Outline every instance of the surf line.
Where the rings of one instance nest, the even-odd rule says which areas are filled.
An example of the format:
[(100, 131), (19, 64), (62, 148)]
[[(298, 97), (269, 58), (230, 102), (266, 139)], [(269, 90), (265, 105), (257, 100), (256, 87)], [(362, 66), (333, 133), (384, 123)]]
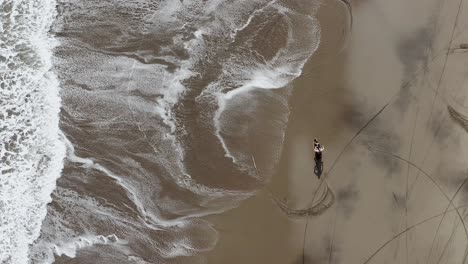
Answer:
[[(348, 30), (347, 32), (343, 32), (344, 38), (343, 42), (340, 48), (334, 55), (335, 56), (332, 55), (328, 58), (323, 59), (322, 62), (314, 65), (310, 68), (308, 69), (312, 70), (320, 66), (326, 65), (327, 64), (332, 61), (340, 55), (348, 46), (350, 38), (351, 33), (353, 28), (353, 24), (354, 22), (352, 6), (349, 0), (337, 0), (340, 2), (345, 5), (348, 11), (349, 15), (349, 25)], [(308, 71), (308, 72), (301, 74), (298, 78), (308, 75), (312, 73), (312, 71)]]

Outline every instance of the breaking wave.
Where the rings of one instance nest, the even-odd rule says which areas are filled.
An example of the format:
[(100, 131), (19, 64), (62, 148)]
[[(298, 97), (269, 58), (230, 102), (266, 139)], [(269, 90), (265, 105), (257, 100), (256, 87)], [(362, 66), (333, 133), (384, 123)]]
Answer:
[(0, 2), (0, 144), (0, 223), (0, 263), (28, 263), (30, 246), (40, 235), (41, 224), (46, 216), (46, 206), (51, 200), (51, 195), (62, 170), (65, 149), (59, 135), (59, 113), (60, 109), (59, 86), (56, 77), (51, 71), (51, 48), (58, 44), (47, 34), (55, 16), (55, 1), (46, 0), (38, 1), (7, 0)]

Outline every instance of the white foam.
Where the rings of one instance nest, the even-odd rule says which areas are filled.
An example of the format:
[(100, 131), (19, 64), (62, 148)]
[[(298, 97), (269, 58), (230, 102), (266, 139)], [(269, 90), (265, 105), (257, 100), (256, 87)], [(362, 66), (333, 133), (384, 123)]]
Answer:
[(158, 18), (158, 22), (171, 22), (175, 20), (176, 19), (175, 17), (179, 11), (183, 8), (184, 3), (181, 1), (177, 1), (167, 0), (162, 2), (161, 6), (157, 13), (158, 13), (157, 20)]
[(225, 151), (225, 156), (231, 159), (236, 164), (240, 165), (240, 159), (237, 158), (232, 154), (222, 136), (221, 129), (221, 116), (225, 111), (229, 100), (238, 95), (247, 93), (255, 89), (276, 89), (284, 87), (291, 81), (291, 77), (287, 67), (282, 67), (274, 68), (261, 65), (257, 68), (251, 71), (244, 85), (238, 88), (229, 91), (225, 93), (218, 93), (218, 109), (214, 117), (214, 122), (217, 136)]
[(85, 235), (73, 238), (66, 241), (61, 241), (56, 244), (52, 245), (55, 254), (59, 256), (65, 255), (71, 258), (75, 258), (78, 250), (82, 249), (96, 245), (124, 245), (128, 243), (124, 240), (120, 240), (115, 234), (105, 236), (101, 235)]
[(142, 258), (137, 256), (133, 256), (131, 255), (126, 258), (133, 263), (140, 264), (153, 264), (151, 263), (146, 261)]
[[(146, 209), (143, 204), (139, 199), (134, 188), (121, 177), (113, 173), (105, 167), (89, 158), (78, 157), (75, 153), (74, 147), (72, 143), (63, 135), (66, 145), (67, 149), (67, 159), (71, 161), (71, 162), (83, 164), (84, 167), (89, 168), (95, 169), (103, 173), (107, 176), (115, 180), (117, 184), (123, 188), (127, 193), (128, 198), (132, 201), (137, 208), (139, 212), (143, 217), (147, 215)], [(158, 223), (162, 223), (161, 222), (158, 218)]]
[[(293, 14), (277, 6), (275, 1), (259, 1), (183, 0), (160, 1), (161, 7), (156, 12), (143, 16), (150, 21), (145, 21), (145, 33), (152, 32), (161, 33), (160, 29), (178, 29), (167, 33), (174, 32), (173, 42), (178, 48), (184, 47), (190, 57), (186, 60), (178, 58), (171, 49), (162, 48), (160, 58), (175, 64), (178, 68), (173, 72), (166, 72), (163, 67), (151, 66), (135, 61), (130, 74), (137, 70), (147, 76), (136, 84), (131, 82), (115, 95), (108, 91), (99, 91), (99, 87), (115, 82), (117, 87), (121, 87), (117, 82), (130, 79), (135, 76), (128, 76), (129, 69), (124, 70), (126, 79), (119, 76), (96, 78), (87, 78), (90, 69), (70, 70), (67, 74), (71, 74), (86, 85), (97, 89), (85, 94), (90, 101), (96, 95), (111, 98), (105, 103), (119, 98), (119, 103), (125, 101), (136, 117), (143, 113), (151, 117), (160, 116), (168, 128), (167, 134), (162, 141), (155, 142), (154, 126), (138, 123), (138, 127), (154, 151), (154, 159), (166, 166), (168, 174), (173, 175), (179, 187), (189, 190), (208, 203), (200, 205), (206, 209), (190, 212), (185, 208), (181, 209), (183, 216), (173, 220), (161, 219), (155, 201), (151, 181), (137, 175), (119, 175), (119, 171), (110, 166), (106, 167), (92, 158), (79, 157), (70, 142), (63, 137), (67, 145), (67, 154), (69, 161), (80, 164), (91, 170), (96, 170), (111, 178), (124, 189), (128, 197), (135, 205), (141, 218), (130, 219), (123, 216), (119, 221), (132, 224), (125, 232), (137, 234), (145, 239), (152, 241), (143, 234), (145, 230), (167, 230), (190, 223), (194, 218), (224, 211), (235, 205), (234, 201), (226, 206), (213, 209), (212, 201), (234, 200), (239, 201), (248, 197), (253, 193), (210, 188), (198, 183), (188, 174), (184, 164), (184, 148), (175, 136), (178, 127), (172, 112), (174, 107), (186, 91), (185, 81), (194, 75), (193, 71), (210, 51), (214, 42), (205, 41), (204, 36), (227, 42), (252, 24), (256, 15), (266, 8), (275, 6), (287, 15)], [(227, 103), (235, 97), (255, 89), (277, 89), (285, 86), (300, 74), (303, 65), (313, 51), (294, 47), (295, 35), (290, 30), (287, 46), (276, 54), (275, 58), (265, 64), (259, 64), (250, 57), (240, 57), (226, 62), (222, 61), (225, 72), (217, 81), (205, 90), (204, 95), (219, 96), (219, 109), (214, 115), (216, 132), (228, 155), (233, 157), (220, 134), (221, 125), (219, 121)], [(77, 250), (101, 243), (103, 239), (94, 235), (84, 235), (80, 241), (66, 233), (71, 230), (66, 228), (64, 236), (57, 235), (58, 238), (51, 243), (56, 255), (76, 256)], [(182, 239), (167, 242), (168, 248), (160, 249), (163, 256), (170, 257), (190, 255), (205, 248), (198, 248), (196, 243)], [(127, 100), (122, 99), (134, 89), (146, 89), (144, 94), (149, 91), (161, 96), (155, 102), (131, 99)], [(118, 217), (116, 212), (108, 211), (96, 206), (82, 206), (92, 214), (102, 214), (114, 219)], [(91, 62), (84, 59), (82, 64), (94, 71), (99, 69), (101, 61), (99, 57)], [(224, 82), (230, 82), (235, 84), (236, 89), (228, 91), (219, 86)], [(180, 30), (193, 30), (194, 37), (186, 42), (187, 36), (179, 34)], [(83, 229), (92, 234), (92, 223), (84, 224)], [(95, 114), (107, 122), (106, 113), (99, 112)], [(119, 68), (131, 59), (125, 58)], [(80, 108), (70, 115), (80, 114)], [(287, 62), (289, 58), (296, 62)], [(115, 225), (121, 227), (120, 222)]]
[[(202, 31), (204, 30), (199, 29), (197, 30), (193, 33), (195, 37), (199, 40), (201, 40), (204, 32)], [(188, 45), (184, 47), (187, 49), (189, 49)]]
[[(173, 220), (165, 220), (145, 208), (145, 203), (139, 199), (139, 190), (123, 177), (115, 174), (105, 167), (89, 158), (78, 157), (71, 142), (64, 136), (63, 136), (67, 149), (67, 159), (72, 162), (83, 164), (84, 167), (97, 170), (103, 173), (107, 176), (115, 180), (117, 184), (125, 190), (129, 199), (133, 202), (145, 222), (145, 226), (154, 230), (158, 230), (162, 227), (170, 227), (183, 224), (195, 217), (201, 217), (215, 213), (219, 213), (228, 209), (226, 208), (215, 210), (202, 210), (185, 215)], [(183, 174), (178, 181), (179, 186), (183, 187), (201, 195), (212, 197), (214, 199), (228, 196), (237, 197), (239, 200), (244, 199), (254, 194), (251, 193), (209, 188), (199, 184), (192, 180), (188, 174)], [(180, 162), (179, 166), (183, 167), (182, 163)]]
[[(230, 82), (241, 80), (240, 85), (235, 89), (223, 92), (224, 88), (222, 84), (233, 77), (226, 73), (233, 70), (226, 71), (222, 79), (216, 83), (211, 85), (206, 91), (216, 95), (218, 105), (218, 109), (215, 114), (213, 120), (217, 136), (225, 151), (225, 156), (231, 159), (235, 163), (244, 168), (246, 164), (241, 164), (245, 157), (236, 157), (229, 149), (222, 135), (222, 117), (230, 100), (239, 95), (248, 93), (255, 89), (277, 89), (285, 87), (302, 73), (302, 69), (307, 61), (317, 49), (320, 42), (320, 28), (316, 19), (312, 15), (304, 15), (281, 5), (276, 3), (276, 1), (270, 1), (268, 4), (254, 12), (241, 27), (235, 29), (231, 35), (232, 39), (239, 31), (245, 30), (255, 15), (266, 8), (271, 6), (284, 16), (288, 24), (288, 37), (286, 46), (278, 50), (274, 57), (265, 64), (259, 64), (255, 63), (251, 66), (226, 64), (231, 68), (243, 69), (241, 77), (234, 75), (239, 80), (230, 80)], [(298, 28), (294, 23), (302, 25)]]
[[(179, 187), (189, 190), (196, 194), (213, 199), (225, 197), (229, 196), (234, 197), (240, 197), (243, 199), (252, 195), (252, 192), (232, 191), (207, 187), (194, 181), (187, 171), (183, 163), (184, 157), (184, 149), (177, 140), (174, 134), (176, 131), (177, 125), (172, 112), (174, 105), (178, 103), (181, 96), (186, 92), (187, 88), (182, 82), (194, 76), (192, 69), (197, 61), (198, 54), (203, 52), (203, 34), (210, 34), (211, 29), (206, 27), (197, 29), (194, 33), (195, 38), (183, 43), (184, 48), (192, 53), (192, 58), (183, 61), (179, 61), (180, 66), (175, 72), (170, 74), (164, 72), (161, 77), (161, 84), (163, 87), (160, 92), (163, 96), (157, 99), (157, 104), (152, 107), (152, 110), (160, 116), (165, 124), (171, 129), (165, 136), (165, 139), (170, 140), (177, 157), (173, 163), (173, 170), (171, 173), (174, 177)], [(196, 1), (188, 1), (183, 3), (163, 2), (162, 9), (157, 12), (165, 14), (162, 19), (157, 15), (158, 21), (163, 22), (174, 21), (179, 13), (182, 13), (191, 7), (195, 7), (203, 10), (207, 5), (212, 6), (218, 6), (223, 2), (216, 0), (206, 4), (201, 4)], [(146, 67), (135, 60), (130, 73), (130, 80), (133, 76), (135, 67)], [(159, 152), (157, 146), (149, 140), (147, 140), (156, 153)], [(128, 92), (134, 87), (131, 81), (127, 87)], [(173, 39), (176, 44), (181, 37), (176, 35)], [(138, 125), (140, 131), (148, 138), (145, 131)], [(132, 111), (134, 107), (129, 100), (129, 106)], [(151, 214), (147, 212), (144, 214), (151, 218)], [(191, 15), (198, 15), (197, 12)], [(135, 111), (133, 115), (138, 115)], [(186, 25), (185, 22), (182, 27)]]
[(55, 182), (62, 170), (65, 150), (59, 136), (59, 113), (60, 109), (59, 84), (54, 74), (50, 72), (51, 64), (51, 49), (57, 44), (47, 33), (55, 16), (55, 1), (50, 0), (36, 1), (7, 0), (0, 2), (1, 39), (0, 52), (4, 57), (0, 63), (0, 176), (0, 263), (29, 263), (29, 246), (39, 237), (42, 222), (46, 215), (46, 206), (51, 200), (50, 194), (55, 188)]
[[(251, 24), (255, 16), (270, 8), (277, 10), (285, 15), (295, 15), (293, 11), (278, 4), (276, 0), (262, 1), (234, 2), (215, 0), (206, 1), (194, 0), (186, 1), (162, 1), (160, 7), (151, 18), (156, 30), (172, 28), (183, 29), (190, 25), (197, 29), (193, 32), (194, 38), (183, 43), (185, 50), (190, 51), (190, 58), (186, 60), (180, 60), (177, 64), (181, 67), (174, 73), (163, 73), (161, 80), (163, 96), (157, 100), (157, 105), (150, 108), (159, 115), (170, 129), (169, 134), (165, 137), (171, 140), (180, 159), (175, 163), (178, 170), (174, 174), (177, 179), (177, 183), (182, 187), (202, 195), (217, 195), (222, 196), (223, 190), (213, 190), (195, 183), (186, 171), (183, 163), (184, 157), (184, 149), (173, 135), (176, 131), (177, 124), (171, 111), (188, 88), (182, 83), (194, 75), (192, 69), (209, 49), (218, 47), (205, 46), (203, 35), (212, 35), (216, 38), (227, 36), (233, 38)], [(226, 155), (231, 156), (219, 132), (219, 119), (225, 108), (226, 102), (234, 96), (257, 88), (270, 89), (275, 89), (283, 87), (300, 74), (301, 69), (291, 63), (277, 62), (279, 57), (286, 57), (290, 58), (291, 52), (287, 52), (288, 47), (279, 51), (275, 58), (270, 61), (270, 65), (258, 65), (252, 64), (252, 58), (245, 58), (243, 61), (250, 66), (244, 69), (239, 65), (228, 62), (223, 64), (227, 68), (225, 72), (231, 72), (237, 69), (246, 73), (242, 76), (229, 74), (219, 77), (223, 80), (229, 79), (235, 83), (239, 77), (245, 79), (240, 87), (218, 97), (219, 108), (214, 117), (216, 132), (221, 143), (225, 149)], [(220, 89), (209, 90), (216, 85), (211, 85), (203, 92), (203, 96), (209, 93), (215, 94), (221, 92)], [(313, 52), (306, 51), (300, 58), (304, 63)], [(174, 43), (180, 43), (183, 39), (182, 35), (176, 34), (173, 38)], [(143, 125), (139, 125), (140, 131), (148, 138)], [(159, 147), (148, 140), (148, 142), (156, 152)], [(139, 62), (135, 62), (130, 75), (133, 75), (133, 68), (140, 67)], [(288, 43), (289, 44), (294, 36), (290, 29)], [(128, 90), (132, 89), (133, 84), (129, 83)], [(213, 14), (216, 19), (211, 19)], [(307, 21), (308, 24), (315, 21)], [(135, 112), (135, 116), (139, 113)]]
[(272, 5), (278, 1), (276, 0), (272, 0), (267, 3), (267, 4), (256, 10), (250, 15), (245, 23), (239, 27), (234, 29), (230, 35), (234, 42), (234, 40), (238, 32), (243, 30), (249, 26), (254, 17), (259, 13), (263, 12), (264, 10)]

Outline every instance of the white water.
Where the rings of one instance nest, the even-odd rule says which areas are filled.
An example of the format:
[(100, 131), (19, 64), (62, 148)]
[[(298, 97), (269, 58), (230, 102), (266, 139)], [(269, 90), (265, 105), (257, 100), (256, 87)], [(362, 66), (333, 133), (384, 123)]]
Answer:
[(126, 244), (126, 241), (119, 240), (119, 238), (114, 234), (106, 236), (100, 235), (86, 235), (73, 238), (67, 241), (60, 242), (60, 243), (52, 246), (54, 250), (56, 255), (60, 256), (65, 255), (71, 258), (75, 257), (78, 250), (95, 245), (122, 245)]
[(29, 263), (29, 246), (39, 237), (42, 222), (46, 215), (46, 206), (51, 200), (50, 195), (55, 188), (55, 181), (60, 175), (63, 165), (62, 161), (66, 151), (59, 137), (59, 119), (60, 103), (58, 82), (51, 70), (51, 49), (57, 43), (47, 34), (55, 15), (55, 1), (48, 0), (36, 1), (7, 0), (0, 2), (0, 163), (0, 263)]

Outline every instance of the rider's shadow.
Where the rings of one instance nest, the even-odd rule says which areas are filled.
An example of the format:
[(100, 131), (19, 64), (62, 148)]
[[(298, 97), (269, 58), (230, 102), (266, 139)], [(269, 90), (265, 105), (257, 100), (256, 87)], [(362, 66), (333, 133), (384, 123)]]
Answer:
[(314, 171), (315, 175), (320, 179), (321, 176), (323, 171), (323, 163), (321, 159), (316, 159), (318, 158), (314, 159), (315, 160), (315, 164)]

